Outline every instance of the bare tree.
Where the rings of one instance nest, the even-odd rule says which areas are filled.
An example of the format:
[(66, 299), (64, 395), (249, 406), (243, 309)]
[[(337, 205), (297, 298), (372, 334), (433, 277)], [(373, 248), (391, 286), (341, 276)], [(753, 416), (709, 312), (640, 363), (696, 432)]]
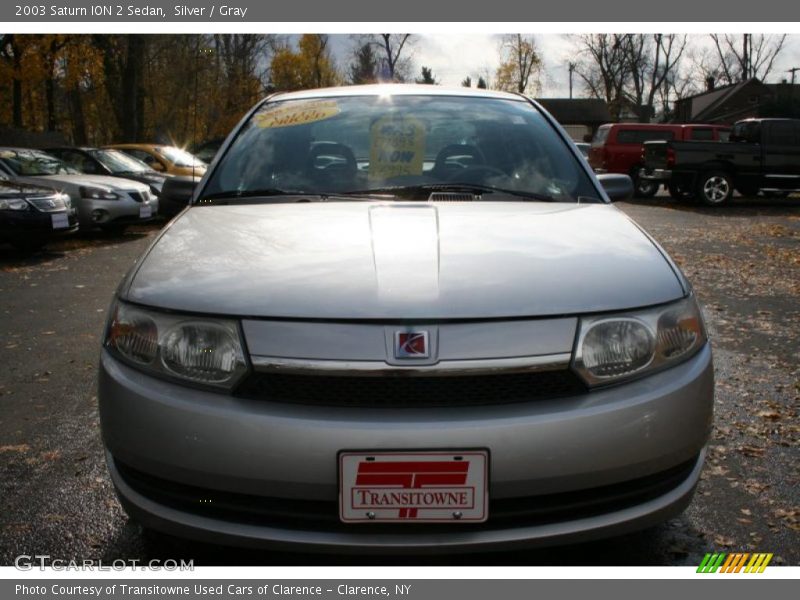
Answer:
[(638, 107), (638, 114), (640, 122), (648, 122), (655, 114), (655, 100), (657, 95), (661, 95), (664, 88), (668, 88), (667, 79), (673, 79), (687, 45), (686, 35), (680, 37), (674, 34), (665, 35), (661, 34), (648, 35), (634, 34), (625, 36), (624, 44), (626, 49), (630, 83), (626, 96)]
[(709, 71), (724, 83), (731, 84), (754, 77), (764, 81), (772, 70), (776, 58), (783, 48), (786, 35), (752, 34), (733, 35), (729, 34), (709, 34), (714, 43), (716, 59)]
[(578, 36), (578, 43), (580, 61), (572, 67), (582, 80), (586, 89), (591, 96), (606, 100), (613, 115), (619, 119), (626, 104), (633, 107), (640, 121), (647, 122), (656, 114), (656, 98), (661, 101), (662, 107), (669, 97), (669, 88), (676, 81), (684, 53), (687, 47), (687, 37), (673, 34), (595, 34)]
[(411, 68), (411, 61), (408, 51), (411, 41), (411, 34), (394, 34), (384, 33), (367, 36), (367, 42), (373, 45), (381, 56), (382, 68), (381, 78), (391, 81), (405, 81), (410, 76)]
[(577, 37), (578, 52), (581, 58), (575, 69), (590, 96), (605, 100), (608, 104), (613, 117), (618, 119), (622, 109), (623, 90), (629, 79), (629, 67), (627, 43), (627, 36), (623, 34), (586, 34)]

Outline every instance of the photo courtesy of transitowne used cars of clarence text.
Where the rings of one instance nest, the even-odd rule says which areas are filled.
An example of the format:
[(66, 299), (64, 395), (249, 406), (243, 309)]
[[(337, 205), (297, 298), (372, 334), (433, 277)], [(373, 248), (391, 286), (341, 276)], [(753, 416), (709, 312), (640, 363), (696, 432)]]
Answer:
[(105, 330), (99, 374), (100, 417), (109, 470), (123, 506), (143, 527), (210, 542), (325, 551), (421, 552), (500, 549), (595, 538), (647, 527), (676, 515), (689, 504), (699, 478), (712, 419), (713, 383), (712, 355), (700, 310), (687, 279), (659, 246), (609, 201), (633, 194), (628, 175), (595, 175), (559, 125), (537, 104), (521, 95), (439, 86), (379, 85), (276, 94), (257, 105), (231, 134), (196, 189), (192, 205), (169, 224), (119, 285)]

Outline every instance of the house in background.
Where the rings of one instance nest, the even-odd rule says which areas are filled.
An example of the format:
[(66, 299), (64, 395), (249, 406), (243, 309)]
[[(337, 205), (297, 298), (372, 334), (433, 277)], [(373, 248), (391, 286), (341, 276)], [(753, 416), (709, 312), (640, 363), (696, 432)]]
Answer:
[(612, 121), (608, 106), (604, 100), (594, 99), (545, 98), (535, 99), (561, 124), (573, 140), (578, 142), (589, 141), (599, 126)]
[(777, 84), (766, 84), (755, 78), (716, 89), (713, 78), (708, 78), (706, 91), (676, 101), (673, 121), (677, 123), (699, 123), (732, 124), (741, 119), (763, 117), (782, 117), (800, 116), (800, 114), (793, 114), (800, 101), (800, 85), (795, 85), (784, 82)]

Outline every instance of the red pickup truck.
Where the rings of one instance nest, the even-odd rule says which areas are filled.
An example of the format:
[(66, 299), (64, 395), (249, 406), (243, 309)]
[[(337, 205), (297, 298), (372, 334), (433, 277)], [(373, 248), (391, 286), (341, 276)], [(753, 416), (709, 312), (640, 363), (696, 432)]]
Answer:
[(730, 126), (695, 124), (658, 124), (620, 123), (602, 125), (594, 135), (589, 153), (589, 163), (597, 173), (611, 173), (628, 174), (633, 179), (636, 196), (644, 198), (653, 196), (659, 189), (659, 183), (638, 178), (639, 172), (643, 165), (643, 143), (650, 141), (727, 141), (730, 134)]

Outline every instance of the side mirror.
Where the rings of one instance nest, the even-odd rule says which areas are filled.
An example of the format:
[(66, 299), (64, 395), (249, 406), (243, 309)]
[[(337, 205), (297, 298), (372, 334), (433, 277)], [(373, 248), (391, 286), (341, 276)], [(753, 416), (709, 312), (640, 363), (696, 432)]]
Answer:
[(634, 188), (632, 180), (628, 175), (618, 174), (601, 174), (596, 177), (612, 202), (616, 201), (625, 200), (632, 198), (634, 193)]

